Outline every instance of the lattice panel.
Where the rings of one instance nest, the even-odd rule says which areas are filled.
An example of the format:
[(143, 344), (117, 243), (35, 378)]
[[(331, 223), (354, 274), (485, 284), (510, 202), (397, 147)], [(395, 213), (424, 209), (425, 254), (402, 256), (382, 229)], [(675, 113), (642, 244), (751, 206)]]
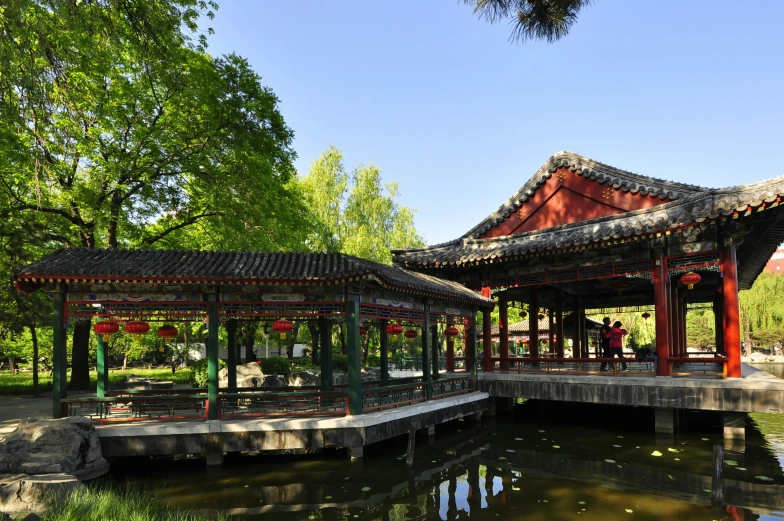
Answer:
[(527, 275), (518, 277), (518, 285), (523, 286), (528, 285), (532, 285), (541, 284), (545, 282), (545, 274), (538, 274), (536, 275)]
[(263, 317), (267, 318), (280, 317), (288, 317), (303, 318), (325, 316), (341, 316), (345, 314), (345, 304), (341, 302), (289, 302), (285, 303), (239, 302), (220, 302), (219, 307), (219, 315), (224, 317), (241, 318), (252, 318)]
[(578, 270), (569, 270), (565, 271), (550, 273), (547, 278), (549, 282), (555, 282), (572, 281), (578, 278)]
[(424, 313), (422, 310), (382, 306), (365, 304), (360, 304), (360, 315), (362, 319), (384, 319), (398, 321), (414, 322), (419, 323), (424, 320)]
[(692, 268), (693, 269), (711, 266), (716, 266), (720, 264), (720, 257), (718, 252), (711, 252), (689, 255), (675, 256), (668, 258), (668, 265), (671, 272), (678, 269)]
[(69, 323), (77, 320), (100, 316), (110, 317), (114, 320), (121, 322), (131, 320), (160, 321), (203, 321), (207, 312), (205, 302), (149, 303), (115, 303), (105, 304), (101, 307), (82, 303), (72, 303), (68, 302), (66, 310), (66, 316)]
[(497, 288), (512, 287), (517, 285), (517, 281), (515, 277), (502, 277), (504, 278), (492, 279), (492, 287)]
[(614, 268), (616, 275), (623, 275), (634, 274), (648, 271), (651, 271), (651, 264), (650, 260), (645, 260), (641, 261), (637, 261), (616, 264)]
[(580, 275), (582, 279), (608, 277), (612, 276), (613, 274), (611, 265), (606, 265), (602, 266), (581, 268)]

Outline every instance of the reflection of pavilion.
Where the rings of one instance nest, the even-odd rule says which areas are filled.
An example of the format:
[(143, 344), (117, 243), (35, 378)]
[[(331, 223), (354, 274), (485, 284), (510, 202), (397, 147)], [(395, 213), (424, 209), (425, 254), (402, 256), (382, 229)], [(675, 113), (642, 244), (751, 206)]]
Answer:
[[(564, 357), (564, 316), (568, 312), (584, 318), (585, 309), (655, 306), (657, 376), (668, 376), (681, 365), (695, 366), (686, 349), (685, 319), (689, 304), (711, 305), (716, 317), (716, 356), (700, 362), (720, 365), (728, 377), (741, 378), (738, 290), (750, 287), (784, 237), (781, 203), (784, 192), (784, 178), (723, 189), (710, 189), (642, 176), (597, 162), (572, 153), (564, 152), (552, 156), (514, 195), (474, 228), (455, 240), (429, 247), (395, 251), (394, 261), (398, 266), (459, 282), (487, 296), (494, 295), (499, 306), (501, 351), (498, 361), (491, 356), (490, 312), (483, 317), (484, 371), (509, 368), (508, 348), (510, 308), (524, 307), (529, 315), (555, 314), (556, 358)], [(584, 327), (576, 337), (576, 357), (587, 358), (587, 335)], [(529, 336), (539, 338), (539, 323), (532, 321)], [(532, 364), (540, 356), (536, 345), (531, 345)]]

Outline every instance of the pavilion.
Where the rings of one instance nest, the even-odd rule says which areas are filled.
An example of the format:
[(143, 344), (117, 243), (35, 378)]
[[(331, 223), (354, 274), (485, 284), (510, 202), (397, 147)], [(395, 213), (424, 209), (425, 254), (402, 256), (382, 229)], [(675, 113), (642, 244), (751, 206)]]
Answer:
[[(14, 273), (14, 284), (23, 293), (43, 290), (53, 299), (54, 311), (53, 417), (93, 410), (102, 421), (137, 419), (141, 417), (222, 419), (231, 417), (336, 414), (358, 415), (367, 410), (378, 410), (475, 390), (475, 313), (492, 309), (495, 303), (460, 284), (342, 254), (187, 251), (149, 251), (110, 249), (61, 249)], [(150, 323), (158, 323), (161, 337), (177, 334), (170, 322), (199, 321), (207, 323), (208, 386), (205, 390), (158, 392), (153, 396), (119, 396), (109, 393), (105, 336), (124, 328), (128, 333), (148, 333)], [(321, 342), (321, 385), (315, 389), (236, 388), (237, 343), (236, 330), (238, 321), (275, 321), (277, 330), (290, 329), (291, 320), (317, 320)], [(98, 336), (98, 384), (96, 397), (68, 399), (66, 333), (70, 324), (92, 320)], [(424, 371), (422, 378), (401, 386), (388, 376), (388, 335), (402, 333), (405, 326), (408, 338), (420, 336)], [(380, 333), (381, 381), (369, 387), (361, 381), (360, 342), (368, 321), (378, 325)], [(462, 378), (439, 378), (435, 340), (439, 323), (445, 325), (447, 370), (454, 371), (454, 338), (462, 334), (469, 372)], [(332, 386), (332, 330), (336, 321), (344, 322), (347, 333), (348, 381), (345, 391)], [(218, 389), (218, 332), (221, 325), (228, 331), (228, 389)]]
[[(711, 189), (633, 174), (566, 151), (553, 155), (510, 199), (464, 235), (449, 242), (427, 247), (394, 251), (394, 263), (400, 267), (457, 282), (498, 301), (500, 319), (501, 357), (494, 361), (488, 346), (491, 339), (490, 311), (484, 313), (484, 372), (508, 364), (509, 305), (524, 306), (533, 315), (548, 307), (555, 315), (556, 354), (563, 358), (563, 324), (566, 311), (584, 318), (586, 309), (632, 307), (655, 310), (657, 376), (669, 376), (678, 364), (688, 364), (685, 319), (689, 304), (711, 305), (716, 317), (716, 354), (712, 361), (723, 365), (726, 376), (741, 377), (738, 291), (750, 287), (784, 237), (784, 214), (781, 203), (784, 192), (784, 177), (723, 189)], [(588, 357), (584, 330), (577, 337), (575, 352), (578, 357)], [(529, 336), (538, 337), (539, 325), (532, 321)], [(532, 346), (532, 360), (540, 355)]]

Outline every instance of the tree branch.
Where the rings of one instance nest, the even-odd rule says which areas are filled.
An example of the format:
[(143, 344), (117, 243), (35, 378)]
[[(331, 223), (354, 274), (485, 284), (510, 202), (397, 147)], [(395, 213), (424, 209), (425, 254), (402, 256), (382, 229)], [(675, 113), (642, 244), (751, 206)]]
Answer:
[(178, 230), (186, 227), (195, 223), (202, 218), (224, 215), (219, 212), (206, 212), (189, 218), (176, 225), (169, 228), (160, 233), (142, 240), (142, 244), (151, 245), (160, 240), (161, 240), (171, 233)]

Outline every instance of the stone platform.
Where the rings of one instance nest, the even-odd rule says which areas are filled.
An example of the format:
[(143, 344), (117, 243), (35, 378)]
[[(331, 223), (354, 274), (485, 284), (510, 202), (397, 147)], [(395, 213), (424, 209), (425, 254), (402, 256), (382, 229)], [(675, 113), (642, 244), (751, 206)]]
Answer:
[(489, 407), (490, 399), (488, 393), (476, 392), (367, 414), (335, 418), (270, 418), (204, 421), (147, 421), (135, 423), (96, 426), (104, 458), (205, 453), (216, 456), (225, 452), (337, 448), (347, 448), (353, 457), (361, 456), (363, 446), (481, 412)]

